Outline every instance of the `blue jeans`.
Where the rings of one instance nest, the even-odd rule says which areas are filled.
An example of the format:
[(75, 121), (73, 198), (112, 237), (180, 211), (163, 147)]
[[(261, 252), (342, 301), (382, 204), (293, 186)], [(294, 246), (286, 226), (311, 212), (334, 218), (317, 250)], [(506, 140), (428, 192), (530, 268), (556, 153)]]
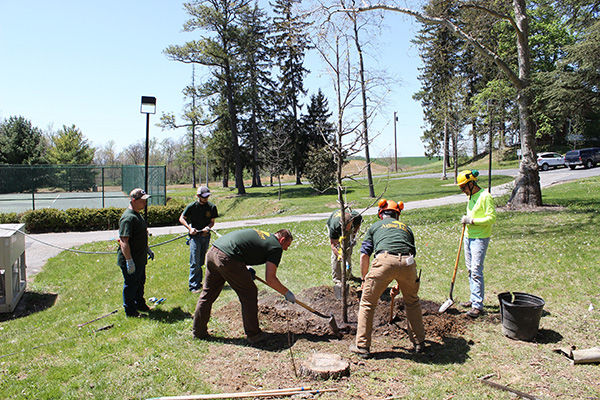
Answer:
[(145, 264), (138, 262), (135, 268), (135, 272), (131, 275), (127, 273), (126, 266), (120, 266), (124, 278), (123, 291), (123, 305), (126, 313), (129, 315), (136, 314), (138, 306), (145, 305), (144, 294), (144, 288), (146, 279), (145, 268)]
[(210, 235), (203, 236), (199, 233), (190, 237), (190, 262), (189, 285), (189, 290), (198, 290), (202, 289), (202, 283), (203, 275), (202, 266), (204, 265), (206, 253), (209, 245)]
[(469, 273), (470, 295), (470, 300), (472, 304), (472, 308), (483, 309), (484, 293), (484, 278), (483, 274), (484, 264), (484, 260), (487, 250), (489, 244), (490, 238), (489, 238), (478, 239), (480, 238), (474, 239), (466, 238), (464, 246), (465, 256), (465, 262)]

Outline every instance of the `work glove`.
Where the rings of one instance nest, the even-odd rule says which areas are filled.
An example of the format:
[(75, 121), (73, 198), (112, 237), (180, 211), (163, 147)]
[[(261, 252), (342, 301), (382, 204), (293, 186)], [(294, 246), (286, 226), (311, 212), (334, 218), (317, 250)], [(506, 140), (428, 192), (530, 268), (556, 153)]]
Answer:
[(154, 260), (155, 255), (153, 251), (148, 247), (147, 249), (148, 259), (153, 260)]
[(285, 294), (285, 299), (290, 302), (293, 303), (297, 302), (296, 301), (295, 296), (289, 289)]
[(253, 280), (255, 280), (256, 276), (256, 271), (251, 267), (249, 267), (247, 268), (251, 275)]
[(130, 276), (131, 275), (135, 273), (135, 264), (133, 260), (134, 259), (127, 259), (126, 262), (126, 266), (127, 272)]
[(473, 217), (472, 217), (465, 215), (461, 218), (461, 222), (462, 224), (466, 224), (468, 225), (473, 224)]

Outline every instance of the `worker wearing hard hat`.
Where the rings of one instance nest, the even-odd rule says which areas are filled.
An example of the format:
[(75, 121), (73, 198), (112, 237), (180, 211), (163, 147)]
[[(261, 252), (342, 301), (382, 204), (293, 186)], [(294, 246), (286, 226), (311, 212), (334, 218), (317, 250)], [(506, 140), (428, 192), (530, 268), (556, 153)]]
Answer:
[[(416, 252), (413, 233), (408, 225), (398, 220), (401, 212), (404, 207), (404, 203), (381, 199), (379, 203), (378, 213), (380, 220), (374, 223), (367, 231), (361, 247), (360, 265), (363, 282), (358, 317), (357, 333), (355, 342), (350, 346), (350, 350), (363, 358), (368, 358), (370, 354), (371, 338), (374, 314), (379, 298), (394, 279), (397, 283), (392, 289), (390, 295), (395, 296), (401, 292), (404, 300), (409, 328), (410, 339), (415, 345), (415, 352), (423, 352), (425, 335), (420, 302), (418, 295), (420, 280), (417, 274), (415, 258)], [(375, 257), (369, 271), (369, 257), (374, 253)]]
[(466, 208), (466, 214), (461, 219), (461, 223), (466, 224), (466, 238), (464, 242), (465, 262), (469, 273), (470, 295), (470, 301), (461, 303), (462, 307), (471, 308), (467, 313), (470, 317), (475, 318), (479, 317), (483, 311), (484, 293), (484, 278), (483, 273), (485, 256), (488, 247), (493, 225), (496, 219), (496, 213), (493, 199), (489, 191), (483, 190), (477, 185), (477, 178), (480, 173), (476, 170), (464, 170), (457, 176), (457, 184), (460, 188), (469, 198)]

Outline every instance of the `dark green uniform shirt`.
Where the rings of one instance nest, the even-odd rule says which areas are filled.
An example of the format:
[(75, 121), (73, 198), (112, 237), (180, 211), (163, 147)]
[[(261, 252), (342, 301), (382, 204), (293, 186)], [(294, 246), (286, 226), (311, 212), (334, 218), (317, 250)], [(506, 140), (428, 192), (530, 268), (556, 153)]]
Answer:
[(384, 251), (400, 254), (409, 254), (416, 255), (416, 250), (414, 242), (414, 236), (409, 226), (391, 217), (386, 217), (381, 220), (376, 222), (368, 229), (363, 242), (370, 242), (373, 246), (375, 254)]
[(282, 255), (283, 250), (275, 235), (262, 231), (254, 229), (245, 229), (232, 232), (222, 236), (215, 241), (213, 245), (229, 256), (243, 262), (247, 265), (257, 265), (266, 263), (268, 261), (273, 263), (279, 265)]
[[(337, 240), (341, 237), (342, 231), (340, 223), (341, 215), (341, 210), (337, 210), (332, 213), (328, 219), (326, 224), (328, 228), (329, 234), (329, 238), (332, 239)], [(356, 211), (350, 212), (352, 219), (360, 214)], [(361, 222), (357, 219), (353, 219), (353, 226), (355, 227)]]
[(191, 225), (194, 229), (200, 230), (207, 226), (211, 221), (211, 219), (218, 217), (217, 207), (213, 203), (209, 202), (205, 204), (201, 204), (197, 201), (194, 201), (187, 206), (183, 211), (183, 215), (190, 226)]
[[(146, 257), (148, 244), (147, 226), (145, 220), (140, 214), (129, 208), (127, 208), (121, 217), (119, 223), (119, 237), (129, 237), (128, 242), (130, 247), (132, 258), (136, 265), (145, 265), (147, 261)], [(124, 256), (122, 253), (119, 245), (118, 252), (118, 264), (125, 267), (126, 261)]]

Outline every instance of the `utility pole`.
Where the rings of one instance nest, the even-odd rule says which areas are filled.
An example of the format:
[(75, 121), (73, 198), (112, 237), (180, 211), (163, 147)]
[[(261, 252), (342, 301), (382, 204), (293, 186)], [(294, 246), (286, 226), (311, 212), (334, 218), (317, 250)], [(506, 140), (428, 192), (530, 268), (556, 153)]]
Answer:
[(488, 99), (487, 106), (488, 110), (489, 126), (489, 156), (488, 179), (488, 191), (491, 195), (492, 177), (492, 161), (493, 139), (493, 133), (492, 114), (492, 110), (490, 107), (490, 99)]
[(396, 123), (398, 119), (397, 117), (397, 113), (395, 111), (394, 113), (394, 150), (395, 168), (395, 172), (398, 172), (398, 168), (397, 161), (398, 160), (397, 153), (397, 144), (396, 127)]

